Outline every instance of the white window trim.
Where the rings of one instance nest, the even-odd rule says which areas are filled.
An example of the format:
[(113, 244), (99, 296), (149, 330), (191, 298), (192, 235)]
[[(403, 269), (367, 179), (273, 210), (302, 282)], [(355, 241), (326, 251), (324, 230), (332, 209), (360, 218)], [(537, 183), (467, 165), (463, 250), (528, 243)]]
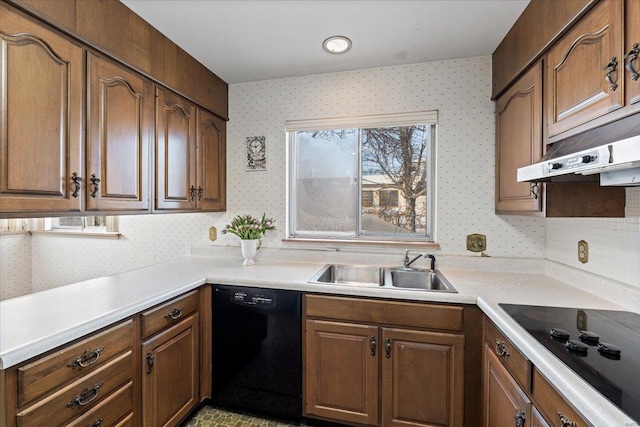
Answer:
[[(321, 246), (336, 249), (361, 245), (366, 246), (386, 246), (391, 247), (406, 246), (436, 250), (440, 248), (436, 238), (437, 234), (436, 207), (437, 174), (435, 173), (437, 162), (437, 156), (438, 110), (427, 111), (334, 118), (329, 118), (298, 120), (290, 120), (285, 122), (287, 144), (286, 161), (287, 165), (286, 194), (287, 199), (286, 208), (286, 238), (281, 241), (286, 244), (291, 244), (307, 246)], [(295, 131), (306, 131), (375, 127), (409, 126), (414, 125), (431, 125), (434, 129), (434, 143), (432, 149), (430, 162), (432, 173), (430, 177), (432, 183), (427, 189), (427, 220), (430, 225), (431, 237), (419, 238), (415, 236), (409, 236), (405, 239), (400, 238), (386, 239), (380, 236), (361, 237), (342, 239), (336, 236), (319, 235), (316, 237), (292, 235), (291, 225), (292, 219), (291, 215), (294, 210), (292, 192), (295, 187), (291, 164), (295, 160)]]

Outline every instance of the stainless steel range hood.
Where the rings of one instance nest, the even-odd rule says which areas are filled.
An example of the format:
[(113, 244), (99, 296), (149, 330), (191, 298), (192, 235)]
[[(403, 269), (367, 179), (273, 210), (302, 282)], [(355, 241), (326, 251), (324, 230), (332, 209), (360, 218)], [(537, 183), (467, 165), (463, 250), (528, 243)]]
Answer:
[(517, 182), (558, 181), (566, 181), (588, 175), (600, 174), (600, 185), (636, 186), (640, 184), (640, 134), (632, 137), (566, 154), (558, 155), (561, 150), (550, 149), (541, 161), (530, 166), (522, 167), (517, 170)]

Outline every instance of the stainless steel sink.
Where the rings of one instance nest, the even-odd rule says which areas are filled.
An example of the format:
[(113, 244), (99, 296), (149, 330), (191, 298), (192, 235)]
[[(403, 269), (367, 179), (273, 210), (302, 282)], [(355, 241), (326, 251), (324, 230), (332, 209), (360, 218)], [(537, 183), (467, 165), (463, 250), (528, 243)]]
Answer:
[(311, 278), (310, 283), (332, 284), (336, 284), (356, 286), (370, 286), (375, 287), (384, 285), (384, 268), (376, 266), (327, 264), (317, 273)]
[(444, 278), (440, 272), (436, 271), (412, 269), (387, 269), (385, 272), (385, 283), (397, 288), (413, 289), (417, 289), (430, 291), (447, 292), (457, 293), (454, 287)]
[(403, 289), (422, 290), (433, 292), (445, 292), (458, 293), (455, 289), (444, 277), (439, 271), (435, 271), (401, 267), (391, 268), (377, 267), (379, 266), (355, 265), (326, 264), (312, 277), (309, 283), (357, 286), (380, 287)]

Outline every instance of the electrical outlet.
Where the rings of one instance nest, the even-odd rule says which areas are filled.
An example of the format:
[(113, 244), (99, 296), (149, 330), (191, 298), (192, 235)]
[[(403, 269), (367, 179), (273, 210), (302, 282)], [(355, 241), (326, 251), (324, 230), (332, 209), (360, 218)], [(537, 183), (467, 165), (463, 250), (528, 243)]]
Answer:
[(214, 227), (210, 227), (209, 232), (209, 240), (213, 241), (217, 240), (217, 229)]
[(487, 249), (487, 245), (486, 240), (486, 236), (481, 234), (472, 234), (467, 236), (466, 241), (467, 246), (467, 250), (474, 252), (481, 252)]
[(588, 262), (589, 258), (589, 253), (588, 244), (585, 240), (580, 240), (578, 243), (578, 260), (583, 264)]

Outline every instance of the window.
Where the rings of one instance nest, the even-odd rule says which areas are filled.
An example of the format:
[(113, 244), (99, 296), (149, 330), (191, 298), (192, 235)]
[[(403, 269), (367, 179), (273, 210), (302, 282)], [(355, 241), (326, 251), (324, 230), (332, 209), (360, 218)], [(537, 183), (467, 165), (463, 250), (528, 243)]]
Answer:
[(289, 195), (288, 231), (290, 238), (421, 241), (433, 242), (433, 226), (434, 158), (437, 111), (419, 113), (335, 119), (286, 122), (289, 147)]

